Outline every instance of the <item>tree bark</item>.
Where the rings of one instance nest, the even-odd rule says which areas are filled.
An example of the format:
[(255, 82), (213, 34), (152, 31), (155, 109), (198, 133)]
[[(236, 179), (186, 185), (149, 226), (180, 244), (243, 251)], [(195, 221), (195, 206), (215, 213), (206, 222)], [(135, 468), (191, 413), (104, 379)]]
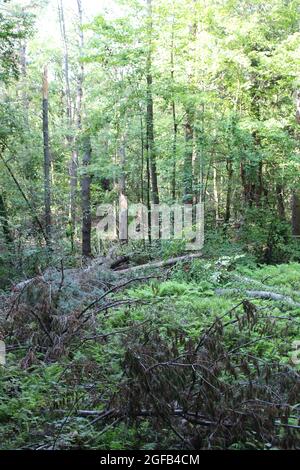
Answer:
[(233, 168), (232, 161), (231, 159), (227, 159), (227, 165), (226, 163), (227, 171), (227, 187), (226, 204), (225, 217), (224, 222), (227, 223), (229, 222), (231, 215), (231, 206), (232, 192)]
[(218, 224), (219, 218), (219, 198), (218, 181), (217, 166), (216, 162), (214, 162), (213, 167), (213, 195), (214, 195), (213, 199), (214, 203), (215, 219), (216, 227)]
[[(88, 171), (88, 168), (91, 163), (92, 150), (90, 134), (88, 133), (84, 136), (83, 143), (83, 157), (82, 161), (83, 169), (83, 174), (81, 179), (82, 215), (82, 255), (85, 257), (89, 257), (92, 255), (91, 236), (92, 221), (91, 210), (91, 177)], [(83, 94), (84, 72), (84, 67), (81, 59), (82, 59), (84, 43), (84, 37), (82, 28), (83, 26), (83, 12), (81, 0), (77, 0), (79, 24), (79, 44), (80, 58), (79, 71), (77, 80), (76, 117), (76, 123), (77, 131), (80, 131), (82, 127), (82, 106)], [(77, 162), (78, 160), (78, 153), (77, 155)]]
[(69, 68), (69, 57), (68, 44), (66, 30), (64, 12), (63, 4), (62, 0), (59, 0), (58, 5), (58, 11), (60, 28), (64, 51), (64, 69), (66, 93), (66, 104), (67, 116), (69, 124), (71, 123), (72, 119), (72, 110), (71, 93), (70, 89)]
[(69, 56), (68, 41), (66, 29), (64, 10), (62, 0), (59, 0), (58, 4), (59, 24), (60, 22), (61, 35), (64, 51), (64, 66), (65, 88), (67, 123), (69, 128), (66, 137), (69, 146), (71, 150), (71, 156), (69, 162), (70, 191), (69, 198), (69, 221), (72, 252), (74, 248), (74, 240), (76, 228), (76, 205), (78, 181), (77, 173), (78, 167), (78, 152), (75, 146), (75, 139), (72, 133), (72, 129), (74, 122), (74, 114), (72, 108), (72, 100), (70, 83), (69, 72)]
[(195, 259), (201, 258), (203, 256), (202, 253), (194, 253), (192, 254), (169, 259), (164, 261), (154, 262), (149, 263), (141, 265), (131, 267), (131, 268), (122, 269), (118, 270), (118, 272), (123, 273), (128, 273), (146, 269), (157, 269), (172, 266), (180, 262), (189, 262)]
[(148, 238), (150, 245), (151, 243), (151, 185), (150, 164), (149, 148), (148, 141), (148, 133), (146, 133), (146, 149), (147, 157), (146, 161), (147, 181), (147, 201), (148, 221)]
[(119, 159), (121, 171), (119, 181), (119, 238), (122, 243), (126, 243), (128, 240), (128, 207), (126, 195), (126, 176), (125, 169), (126, 157), (125, 138), (126, 137), (122, 136), (119, 149)]
[(43, 135), (44, 157), (44, 195), (45, 217), (45, 231), (47, 238), (47, 245), (51, 244), (51, 158), (49, 144), (49, 138), (48, 97), (48, 71), (46, 65), (44, 69), (43, 80), (43, 101), (42, 105), (43, 113)]
[(83, 168), (83, 174), (81, 180), (82, 204), (82, 255), (86, 257), (90, 257), (92, 253), (91, 244), (91, 229), (92, 225), (91, 210), (91, 201), (90, 203), (91, 195), (91, 178), (88, 172), (88, 167), (91, 162), (91, 155), (92, 151), (90, 137), (91, 136), (87, 135), (84, 140)]
[(293, 307), (300, 308), (300, 303), (295, 301), (290, 297), (281, 294), (268, 291), (241, 290), (232, 288), (224, 289), (220, 288), (215, 290), (215, 294), (220, 296), (227, 295), (233, 295), (246, 296), (251, 298), (255, 298), (268, 300), (279, 301), (287, 304)]
[(28, 129), (29, 126), (29, 102), (28, 95), (26, 90), (27, 84), (27, 75), (26, 54), (26, 42), (24, 39), (21, 43), (20, 48), (20, 65), (22, 80), (22, 97), (24, 112), (24, 116), (25, 124)]
[[(184, 127), (185, 129), (185, 145), (184, 166), (183, 170), (184, 176), (184, 190), (183, 203), (188, 204), (193, 204), (193, 156), (194, 134), (194, 107), (193, 100), (189, 99), (190, 103), (186, 107), (186, 119)], [(196, 38), (197, 28), (197, 24), (194, 20), (190, 27), (190, 42), (193, 46)], [(192, 85), (192, 80), (194, 71), (192, 70), (189, 75), (188, 80), (188, 85)], [(195, 6), (195, 0), (194, 1)]]
[(77, 96), (76, 100), (77, 122), (77, 129), (81, 129), (82, 113), (83, 87), (84, 77), (84, 66), (82, 60), (83, 51), (84, 43), (84, 37), (82, 28), (83, 26), (83, 13), (82, 4), (81, 0), (77, 0), (78, 9), (79, 23), (79, 44), (80, 56), (79, 71), (77, 79)]
[(175, 83), (174, 74), (174, 65), (175, 67), (174, 58), (174, 40), (175, 36), (174, 31), (174, 15), (173, 18), (172, 24), (171, 43), (171, 55), (170, 59), (171, 73), (172, 95), (173, 93), (172, 102), (172, 109), (173, 131), (173, 150), (172, 148), (173, 158), (172, 178), (171, 187), (171, 193), (172, 199), (175, 203), (176, 197), (176, 167), (177, 161), (176, 163), (177, 157), (177, 138), (178, 126), (176, 116), (176, 106), (174, 96), (174, 87)]
[(295, 191), (292, 196), (292, 232), (294, 236), (300, 236), (300, 197), (299, 193)]
[(140, 199), (142, 204), (144, 204), (144, 138), (143, 119), (141, 115), (140, 120), (140, 128), (141, 148), (141, 182), (140, 180), (141, 188), (141, 197)]
[(148, 48), (146, 69), (147, 93), (147, 141), (149, 161), (152, 189), (152, 202), (155, 204), (159, 204), (159, 196), (157, 172), (156, 163), (156, 156), (154, 132), (154, 116), (152, 87), (153, 83), (152, 70), (152, 34), (153, 30), (152, 7), (152, 0), (147, 0), (147, 12), (148, 16), (147, 18), (148, 40)]
[(185, 125), (185, 145), (184, 168), (184, 193), (183, 202), (186, 204), (193, 204), (193, 139), (194, 135), (193, 126), (193, 122), (192, 116), (189, 110), (187, 110), (187, 117)]

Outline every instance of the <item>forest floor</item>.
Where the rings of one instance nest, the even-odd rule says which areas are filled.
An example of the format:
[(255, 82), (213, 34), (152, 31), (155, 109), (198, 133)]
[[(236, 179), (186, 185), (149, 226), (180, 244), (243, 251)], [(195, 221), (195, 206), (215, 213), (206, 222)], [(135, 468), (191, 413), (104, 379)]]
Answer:
[(296, 263), (260, 267), (247, 265), (243, 256), (225, 257), (213, 260), (201, 259), (182, 261), (168, 268), (127, 275), (101, 269), (98, 278), (93, 269), (94, 285), (84, 286), (86, 276), (75, 275), (76, 271), (56, 272), (56, 291), (53, 287), (53, 273), (37, 278), (6, 298), (0, 326), (7, 348), (6, 367), (0, 367), (0, 435), (1, 449), (249, 449), (300, 448), (299, 398), (300, 386), (296, 347), (300, 337), (300, 265)]

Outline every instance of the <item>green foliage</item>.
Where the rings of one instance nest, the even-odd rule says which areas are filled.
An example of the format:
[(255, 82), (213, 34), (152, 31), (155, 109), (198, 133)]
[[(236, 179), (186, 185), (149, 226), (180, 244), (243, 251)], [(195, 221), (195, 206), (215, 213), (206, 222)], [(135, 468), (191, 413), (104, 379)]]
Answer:
[(10, 0), (1, 0), (0, 5), (0, 78), (0, 82), (9, 82), (9, 80), (18, 76), (19, 70), (19, 66), (16, 53), (18, 41), (25, 38), (29, 35), (33, 19), (32, 15), (25, 12), (9, 11), (9, 6)]
[[(299, 241), (292, 237), (290, 198), (299, 188), (299, 132), (294, 95), (299, 88), (300, 63), (299, 0), (227, 0), (221, 1), (153, 0), (151, 23), (145, 1), (123, 0), (117, 15), (104, 10), (80, 30), (84, 35), (84, 47), (77, 47), (82, 41), (76, 19), (65, 14), (68, 51), (53, 36), (54, 27), (32, 35), (32, 5), (24, 7), (0, 0), (0, 189), (5, 198), (0, 221), (0, 288), (4, 303), (15, 300), (19, 315), (0, 316), (0, 338), (8, 339), (8, 364), (0, 370), (0, 441), (2, 448), (117, 449), (137, 449), (184, 448), (187, 438), (192, 448), (266, 449), (299, 446), (291, 428), (281, 426), (297, 425), (296, 418), (298, 385), (291, 355), (293, 341), (299, 339), (300, 261)], [(84, 174), (91, 176), (91, 212), (93, 228), (98, 223), (97, 208), (100, 203), (118, 203), (122, 178), (129, 202), (151, 205), (154, 155), (161, 203), (181, 203), (187, 195), (184, 186), (188, 186), (192, 200), (205, 202), (205, 243), (202, 260), (178, 263), (168, 271), (168, 278), (130, 285), (126, 293), (115, 290), (108, 299), (118, 303), (106, 307), (102, 298), (79, 326), (83, 306), (101, 297), (120, 274), (104, 269), (81, 289), (71, 278), (79, 273), (68, 268), (84, 267), (80, 252), (82, 218), (79, 184)], [(94, 254), (126, 254), (133, 265), (187, 254), (184, 240), (109, 242), (99, 242), (95, 229), (91, 235)], [(44, 226), (43, 138), (41, 124), (41, 71), (46, 62), (49, 67), (49, 92), (53, 234), (52, 250), (45, 248), (38, 221)], [(70, 223), (70, 159), (76, 159), (78, 188), (75, 192), (76, 226)], [(7, 297), (4, 293), (15, 281), (34, 277), (33, 291)], [(168, 413), (180, 406), (208, 419), (206, 427)], [(91, 139), (92, 157), (89, 167), (83, 166), (83, 139), (88, 133)], [(281, 300), (248, 297), (248, 289), (280, 294)], [(59, 303), (53, 295), (51, 275), (68, 284), (59, 290)], [(34, 2), (44, 18), (55, 2)], [(87, 416), (82, 411), (106, 412), (108, 406), (115, 409), (111, 416)], [(32, 308), (26, 310), (26, 295), (31, 296)], [(233, 426), (233, 433), (228, 432), (228, 419)], [(191, 392), (196, 385), (198, 396)]]
[[(270, 387), (274, 386), (271, 369), (282, 367), (292, 368), (291, 357), (293, 341), (299, 338), (300, 331), (296, 308), (286, 306), (283, 314), (281, 304), (268, 300), (254, 300), (247, 304), (241, 290), (253, 286), (288, 294), (298, 301), (300, 288), (300, 269), (297, 263), (253, 269), (240, 262), (241, 257), (223, 257), (216, 260), (195, 260), (189, 265), (179, 265), (173, 271), (170, 279), (129, 288), (126, 298), (142, 301), (132, 308), (120, 307), (106, 315), (100, 314), (93, 321), (92, 335), (88, 328), (81, 338), (75, 338), (70, 346), (68, 355), (54, 363), (43, 363), (43, 353), (34, 353), (34, 344), (27, 353), (23, 349), (8, 353), (7, 366), (0, 368), (0, 390), (2, 398), (0, 413), (2, 448), (52, 448), (53, 442), (58, 449), (149, 449), (181, 448), (177, 436), (170, 433), (166, 424), (157, 425), (156, 419), (135, 416), (135, 407), (141, 399), (143, 409), (148, 406), (149, 394), (144, 395), (142, 389), (135, 395), (143, 383), (134, 356), (142, 358), (149, 368), (153, 361), (166, 361), (170, 354), (180, 357), (186, 353), (215, 324), (217, 338), (206, 344), (211, 358), (217, 353), (216, 348), (239, 352), (227, 371), (228, 364), (216, 372), (224, 387), (234, 388), (241, 382), (246, 383), (250, 376), (253, 384), (258, 380), (262, 383), (267, 378)], [(173, 369), (154, 370), (153, 394), (157, 393), (154, 383), (160, 383), (160, 398), (163, 402), (176, 396), (179, 404), (186, 393), (184, 373), (188, 373), (189, 368)], [(239, 431), (236, 438), (231, 437), (223, 446), (234, 449), (265, 448), (269, 442), (251, 432), (251, 418), (247, 425), (250, 432)], [(114, 417), (105, 421), (78, 415), (81, 409), (103, 412), (111, 398), (114, 394), (114, 405), (125, 411), (125, 417), (120, 420)], [(242, 294), (224, 297), (215, 295), (215, 289), (221, 286), (238, 287)], [(272, 439), (278, 447), (283, 446), (286, 435), (283, 428), (273, 428)], [(260, 418), (270, 426), (267, 415), (269, 411), (260, 409)], [(287, 385), (284, 400), (292, 400), (291, 386)], [(226, 404), (217, 402), (216, 414)], [(281, 383), (276, 375), (277, 394)], [(187, 432), (192, 433), (196, 430), (192, 425)], [(116, 296), (124, 300), (124, 293)], [(257, 393), (268, 390), (261, 387)], [(221, 444), (215, 441), (216, 449)], [(187, 383), (191, 386), (190, 377)]]
[(246, 251), (254, 255), (256, 259), (259, 263), (276, 264), (300, 259), (299, 243), (292, 238), (290, 224), (282, 220), (274, 213), (269, 211), (267, 212), (263, 209), (255, 209), (246, 211), (245, 218), (245, 224), (241, 234), (241, 242), (245, 244)]

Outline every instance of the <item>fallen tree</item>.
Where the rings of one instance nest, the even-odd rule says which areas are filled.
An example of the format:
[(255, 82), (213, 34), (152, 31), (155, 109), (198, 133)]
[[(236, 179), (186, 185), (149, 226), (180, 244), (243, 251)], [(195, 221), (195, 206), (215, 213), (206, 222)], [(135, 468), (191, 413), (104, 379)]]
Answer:
[[(162, 261), (150, 263), (116, 271), (124, 262), (128, 262), (130, 256), (108, 256), (94, 260), (88, 267), (81, 269), (64, 269), (62, 261), (60, 269), (49, 269), (34, 278), (22, 282), (14, 286), (3, 310), (4, 315), (0, 319), (4, 329), (14, 332), (16, 339), (21, 342), (30, 343), (38, 351), (46, 351), (46, 357), (55, 358), (66, 352), (66, 348), (72, 338), (82, 330), (83, 325), (87, 326), (90, 320), (92, 321), (95, 315), (125, 305), (130, 305), (138, 301), (134, 299), (126, 299), (114, 298), (115, 294), (126, 288), (130, 283), (145, 282), (154, 277), (160, 277), (160, 272), (151, 274), (151, 270), (167, 268), (181, 262), (188, 262), (200, 257), (200, 253), (193, 254), (172, 258)], [(149, 274), (140, 273), (145, 270), (150, 270)], [(140, 275), (135, 274), (139, 271)]]
[(182, 262), (189, 262), (195, 259), (201, 258), (202, 257), (202, 253), (193, 253), (193, 254), (177, 257), (171, 258), (167, 260), (156, 262), (152, 262), (124, 269), (119, 270), (118, 272), (125, 274), (125, 273), (129, 273), (134, 272), (140, 270), (152, 269), (156, 269), (174, 266), (176, 264)]
[(215, 294), (220, 296), (225, 295), (243, 295), (248, 297), (266, 300), (270, 300), (282, 302), (289, 305), (289, 306), (294, 307), (300, 308), (300, 303), (295, 301), (290, 297), (277, 293), (268, 291), (245, 290), (230, 288), (221, 288), (215, 290)]

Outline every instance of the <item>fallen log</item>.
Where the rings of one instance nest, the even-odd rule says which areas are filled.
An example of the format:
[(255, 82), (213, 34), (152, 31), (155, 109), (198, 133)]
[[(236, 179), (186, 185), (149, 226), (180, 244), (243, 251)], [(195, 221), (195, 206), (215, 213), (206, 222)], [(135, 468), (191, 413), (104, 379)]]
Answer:
[(142, 270), (150, 268), (151, 269), (155, 269), (173, 266), (178, 263), (181, 262), (188, 262), (193, 260), (194, 259), (200, 258), (202, 257), (202, 253), (193, 253), (193, 254), (181, 256), (179, 257), (171, 258), (167, 260), (156, 262), (152, 262), (140, 265), (134, 266), (129, 268), (123, 269), (118, 270), (117, 272), (122, 274), (134, 272), (138, 270)]
[(248, 297), (253, 298), (268, 300), (278, 301), (282, 302), (291, 306), (300, 308), (300, 303), (295, 301), (290, 297), (281, 294), (268, 291), (243, 290), (237, 289), (231, 289), (216, 289), (215, 292), (216, 295), (244, 295)]

